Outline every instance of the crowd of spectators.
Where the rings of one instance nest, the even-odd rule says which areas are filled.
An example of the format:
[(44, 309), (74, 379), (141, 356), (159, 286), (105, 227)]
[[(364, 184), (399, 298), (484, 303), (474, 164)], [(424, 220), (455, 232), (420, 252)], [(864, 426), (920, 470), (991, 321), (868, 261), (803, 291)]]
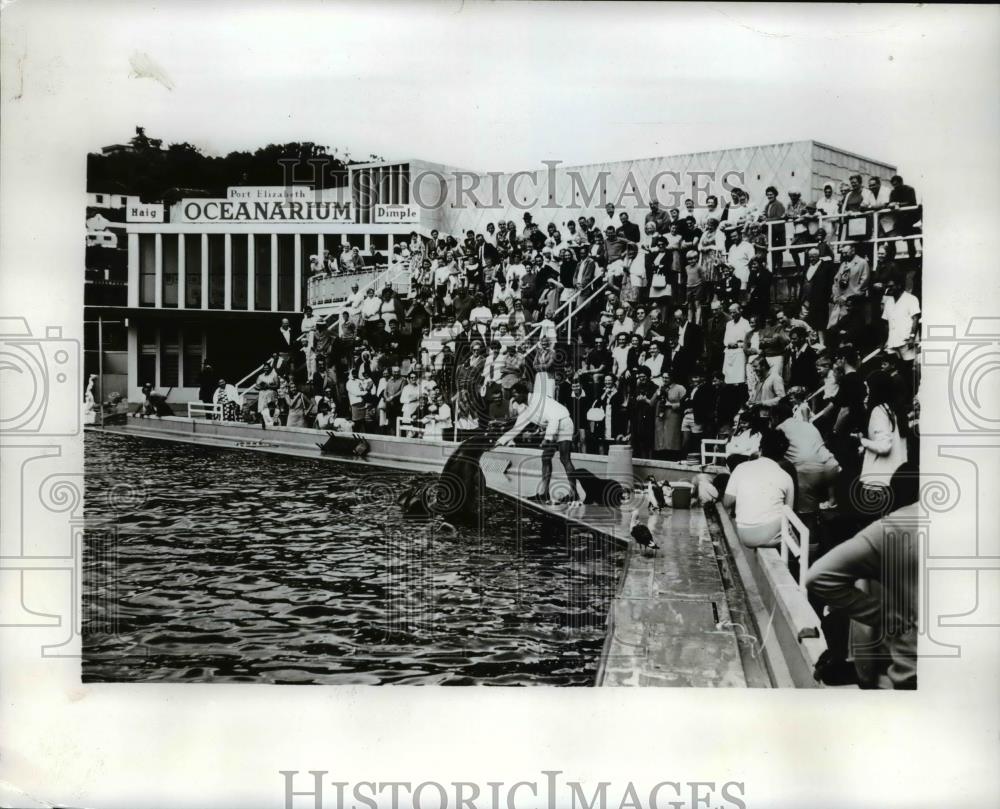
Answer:
[[(602, 214), (540, 225), (526, 212), (521, 222), (488, 223), (482, 233), (411, 235), (408, 245), (396, 245), (388, 264), (409, 281), (408, 295), (394, 285), (355, 287), (337, 314), (319, 318), (307, 307), (299, 324), (284, 321), (248, 397), (207, 371), (201, 399), (223, 406), (223, 419), (450, 440), (489, 422), (509, 422), (532, 404), (513, 394), (525, 384), (565, 405), (573, 420), (575, 452), (606, 453), (613, 443), (629, 443), (636, 458), (695, 460), (705, 439), (721, 439), (730, 477), (720, 490), (735, 509), (736, 531), (748, 547), (777, 545), (781, 508), (788, 506), (832, 548), (859, 529), (874, 502), (888, 502), (892, 475), (916, 464), (916, 371), (920, 310), (919, 212), (914, 191), (896, 175), (887, 187), (873, 176), (865, 188), (860, 176), (806, 204), (794, 188), (782, 204), (778, 190), (770, 187), (759, 206), (738, 188), (725, 205), (709, 196), (706, 207), (663, 210), (654, 201), (640, 224), (609, 203)], [(360, 264), (356, 249), (346, 250), (322, 271), (351, 271)], [(788, 280), (780, 297), (775, 278)]]
[[(851, 212), (910, 203), (916, 194), (896, 176), (889, 194), (875, 177), (864, 190), (859, 176), (833, 202), (829, 184), (821, 198), (806, 205), (793, 189), (786, 207), (773, 187), (759, 208), (738, 188), (724, 206), (711, 196), (702, 210), (686, 199), (684, 210), (663, 210), (653, 202), (641, 226), (609, 203), (602, 214), (539, 226), (527, 212), (520, 228), (513, 222), (488, 223), (483, 233), (412, 235), (408, 244), (396, 246), (390, 263), (409, 279), (409, 294), (398, 293), (399, 285), (354, 287), (338, 315), (319, 319), (307, 308), (299, 324), (284, 323), (274, 353), (256, 381), (256, 415), (247, 407), (243, 416), (268, 423), (395, 433), (400, 421), (436, 436), (482, 419), (502, 420), (513, 416), (510, 391), (519, 380), (531, 385), (541, 372), (552, 394), (574, 413), (576, 451), (605, 452), (610, 443), (629, 442), (638, 457), (678, 459), (697, 452), (702, 438), (732, 437), (738, 450), (748, 409), (792, 400), (799, 409), (811, 405), (819, 427), (833, 421), (832, 398), (840, 371), (838, 352), (846, 346), (863, 356), (880, 347), (903, 404), (910, 398), (919, 314), (919, 261), (897, 258), (897, 245), (911, 245), (913, 240), (879, 242), (876, 272), (871, 269), (872, 242), (846, 237)], [(766, 223), (778, 219), (802, 226), (809, 241), (793, 236), (788, 254), (789, 295), (776, 304), (774, 244), (769, 247)], [(203, 392), (203, 399), (236, 407), (238, 396), (221, 388)], [(345, 247), (336, 267), (359, 267), (358, 249)], [(825, 229), (813, 227), (824, 215), (843, 239), (831, 246)], [(823, 383), (824, 394), (808, 399)]]

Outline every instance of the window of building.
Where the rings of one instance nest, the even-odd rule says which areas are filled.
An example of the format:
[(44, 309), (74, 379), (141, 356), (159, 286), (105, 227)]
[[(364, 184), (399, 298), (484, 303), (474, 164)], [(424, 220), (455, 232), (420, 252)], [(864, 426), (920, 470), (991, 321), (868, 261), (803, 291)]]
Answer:
[(208, 235), (208, 274), (209, 292), (208, 309), (224, 309), (225, 280), (225, 234), (213, 234)]
[(204, 361), (203, 348), (203, 335), (200, 329), (185, 329), (183, 333), (183, 352), (184, 356), (183, 369), (183, 387), (198, 387), (201, 382), (201, 369)]
[(277, 255), (278, 263), (277, 269), (278, 275), (278, 309), (285, 311), (294, 309), (294, 297), (295, 293), (294, 284), (294, 236), (290, 234), (279, 234)]
[(151, 327), (140, 329), (138, 337), (139, 347), (137, 358), (137, 380), (140, 387), (146, 384), (156, 387), (158, 383), (157, 378), (157, 336), (155, 328)]
[(252, 234), (254, 249), (254, 302), (256, 310), (271, 310), (271, 304), (271, 238), (269, 234)]
[(176, 308), (178, 304), (178, 238), (176, 234), (167, 233), (161, 236), (162, 254), (162, 306)]
[(141, 306), (155, 306), (156, 283), (155, 270), (155, 234), (139, 234), (138, 240), (139, 256), (139, 274), (140, 288), (139, 302)]
[(231, 305), (233, 310), (246, 310), (248, 306), (248, 234), (232, 234), (231, 239), (231, 292), (232, 298)]
[(179, 332), (176, 325), (164, 325), (160, 331), (160, 376), (159, 385), (166, 388), (179, 386), (180, 353)]
[(190, 308), (201, 308), (201, 268), (202, 264), (201, 247), (201, 234), (186, 234), (184, 240), (185, 262), (185, 307)]

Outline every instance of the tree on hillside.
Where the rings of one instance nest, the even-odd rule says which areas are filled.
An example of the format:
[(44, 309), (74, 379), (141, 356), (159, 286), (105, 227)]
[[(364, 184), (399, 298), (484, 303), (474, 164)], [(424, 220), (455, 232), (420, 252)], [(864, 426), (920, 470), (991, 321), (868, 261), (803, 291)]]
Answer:
[[(138, 196), (147, 201), (161, 200), (172, 191), (197, 191), (209, 196), (224, 196), (226, 187), (240, 185), (284, 185), (287, 181), (331, 188), (346, 186), (351, 154), (310, 141), (268, 145), (252, 151), (235, 151), (223, 156), (206, 156), (197, 146), (187, 142), (169, 144), (166, 149), (159, 149), (160, 141), (147, 137), (141, 127), (137, 127), (137, 134), (130, 142), (130, 148), (104, 154), (90, 153), (87, 158), (87, 189), (93, 193), (113, 190)], [(382, 159), (372, 154), (372, 161)]]

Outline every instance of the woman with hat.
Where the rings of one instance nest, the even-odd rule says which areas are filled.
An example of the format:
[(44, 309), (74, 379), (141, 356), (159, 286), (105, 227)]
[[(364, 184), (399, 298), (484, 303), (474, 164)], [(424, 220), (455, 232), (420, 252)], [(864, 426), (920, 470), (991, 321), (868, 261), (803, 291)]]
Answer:
[(652, 401), (655, 415), (655, 435), (654, 447), (656, 456), (671, 459), (679, 458), (683, 454), (684, 444), (682, 433), (683, 405), (687, 389), (671, 380), (669, 372), (663, 370), (661, 383)]

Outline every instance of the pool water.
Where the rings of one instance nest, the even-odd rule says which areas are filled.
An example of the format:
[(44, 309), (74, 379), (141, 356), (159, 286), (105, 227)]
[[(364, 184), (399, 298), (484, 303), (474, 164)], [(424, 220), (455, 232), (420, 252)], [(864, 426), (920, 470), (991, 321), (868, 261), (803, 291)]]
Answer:
[(519, 513), (514, 503), (497, 494), (487, 494), (484, 529), (443, 530), (438, 522), (404, 520), (395, 501), (400, 491), (423, 477), (337, 463), (96, 433), (86, 435), (86, 537), (84, 563), (84, 682), (232, 682), (340, 684), (400, 684), (591, 685), (598, 667), (609, 607), (624, 561), (624, 551), (603, 538)]

